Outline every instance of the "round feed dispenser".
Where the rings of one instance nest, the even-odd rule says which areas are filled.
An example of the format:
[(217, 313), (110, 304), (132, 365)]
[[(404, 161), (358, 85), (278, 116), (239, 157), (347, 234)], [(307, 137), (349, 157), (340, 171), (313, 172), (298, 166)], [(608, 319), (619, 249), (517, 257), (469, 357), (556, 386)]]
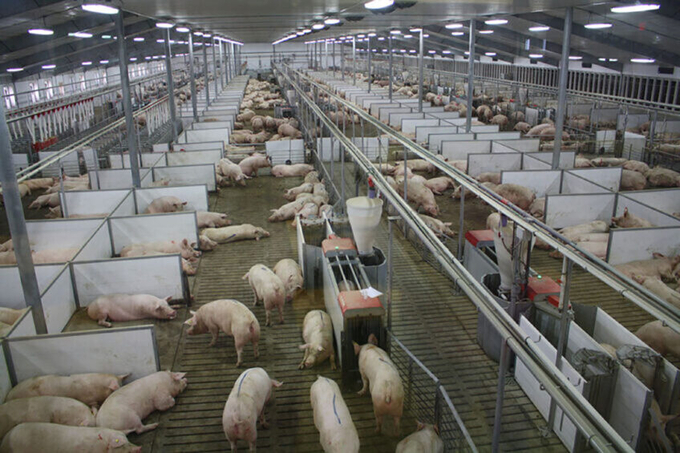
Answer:
[(376, 230), (381, 218), (383, 203), (382, 199), (363, 197), (356, 197), (347, 200), (347, 212), (357, 248), (360, 255), (365, 255), (373, 253), (373, 247), (375, 243), (376, 234)]

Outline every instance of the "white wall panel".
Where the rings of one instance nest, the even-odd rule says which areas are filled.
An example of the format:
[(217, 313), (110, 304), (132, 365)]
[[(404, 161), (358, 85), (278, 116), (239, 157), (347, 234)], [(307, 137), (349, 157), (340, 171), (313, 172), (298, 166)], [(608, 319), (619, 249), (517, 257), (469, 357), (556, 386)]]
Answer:
[(109, 219), (114, 248), (114, 254), (119, 255), (121, 250), (126, 246), (134, 244), (171, 240), (179, 242), (186, 238), (191, 243), (198, 241), (198, 234), (196, 222), (196, 214), (192, 212), (181, 212), (179, 213), (151, 214), (140, 216), (113, 218)]
[(546, 197), (545, 210), (545, 223), (553, 228), (557, 229), (589, 222), (596, 220), (603, 220), (609, 224), (614, 208), (616, 195), (611, 193), (604, 193), (602, 194), (577, 194), (549, 195)]
[(143, 214), (152, 201), (158, 198), (166, 196), (174, 196), (187, 203), (184, 207), (184, 211), (208, 211), (208, 197), (206, 185), (186, 185), (188, 186), (165, 187), (138, 189), (135, 190), (138, 212)]

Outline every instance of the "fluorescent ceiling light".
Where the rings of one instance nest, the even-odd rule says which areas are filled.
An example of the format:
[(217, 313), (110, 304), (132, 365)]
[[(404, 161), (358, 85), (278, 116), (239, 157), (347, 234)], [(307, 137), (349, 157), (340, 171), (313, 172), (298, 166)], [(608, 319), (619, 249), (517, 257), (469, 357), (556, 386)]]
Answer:
[(81, 64), (81, 65), (86, 66), (92, 65), (92, 62), (90, 61), (83, 61)]
[(389, 50), (386, 49), (382, 49), (382, 52), (385, 53)]
[(543, 55), (541, 54), (529, 54), (529, 57), (533, 59), (536, 59), (543, 58)]
[(412, 28), (408, 30), (412, 33), (417, 33), (422, 31), (422, 28)]
[(325, 28), (325, 24), (321, 23), (316, 24), (312, 25), (312, 29), (315, 30), (320, 30), (324, 28)]
[(204, 32), (203, 37), (206, 38), (210, 38), (213, 36), (210, 34), (205, 34)]
[(616, 58), (611, 58), (607, 61), (612, 62), (616, 62), (619, 60)]
[(137, 57), (132, 57), (131, 56), (130, 61), (135, 62), (133, 61), (137, 61)]
[(151, 56), (147, 56), (146, 55), (145, 60), (151, 60)]
[(465, 51), (464, 53), (465, 55), (469, 55), (469, 51)]
[(433, 54), (437, 53), (436, 52), (436, 50), (429, 50), (428, 53)]
[(69, 33), (68, 36), (82, 38), (91, 38), (93, 35), (91, 33), (83, 32), (76, 32), (72, 33)]
[(109, 60), (100, 60), (99, 63), (102, 64), (108, 64), (109, 62)]
[(203, 33), (199, 31), (195, 32), (194, 31), (194, 36), (203, 36)]
[(392, 6), (394, 4), (394, 0), (372, 0), (364, 4), (365, 8), (370, 10), (387, 8), (388, 7)]
[(575, 61), (582, 60), (583, 57), (581, 56), (569, 56), (569, 60)]
[(495, 32), (492, 30), (480, 30), (479, 33), (482, 34), (492, 34)]
[(504, 19), (491, 19), (485, 21), (485, 24), (490, 25), (503, 25), (508, 23), (508, 20)]
[(373, 33), (368, 33), (367, 37), (368, 36), (369, 37), (373, 37), (377, 36), (377, 34), (372, 32)]
[(399, 30), (392, 30), (391, 29), (390, 34), (397, 35), (401, 34), (401, 31)]
[(498, 55), (495, 53), (497, 52), (486, 52), (485, 54), (486, 56), (490, 56), (490, 57)]
[(450, 54), (453, 53), (449, 50), (444, 50), (443, 49), (442, 54)]
[(383, 41), (386, 39), (383, 37), (378, 37), (377, 40), (379, 41)]
[(7, 69), (7, 72), (13, 73), (16, 72), (20, 72), (24, 70), (23, 68), (11, 68)]
[(55, 69), (56, 67), (56, 65), (54, 64), (50, 64), (48, 65), (44, 65), (43, 64), (42, 69), (46, 70)]
[(301, 36), (305, 34), (303, 31), (297, 31), (296, 34), (297, 36)]
[(643, 64), (654, 63), (655, 61), (655, 59), (647, 58), (632, 58), (630, 61), (634, 63), (645, 63)]
[(601, 57), (597, 59), (599, 60), (597, 61), (606, 62), (607, 60), (607, 58), (603, 58)]
[(136, 42), (141, 42), (145, 41), (145, 38), (143, 37), (136, 37), (132, 40)]
[(412, 49), (408, 51), (410, 52), (408, 53), (414, 53), (418, 52), (414, 49)]
[(311, 33), (312, 31), (311, 29), (307, 28), (308, 29), (304, 29), (303, 32), (303, 33), (308, 34), (306, 33)]
[(407, 39), (413, 38), (413, 35), (408, 34), (403, 36), (406, 40)]
[(357, 38), (363, 38), (367, 35), (363, 34), (359, 34), (358, 33)]
[(157, 24), (156, 22), (156, 27), (159, 28), (166, 29), (170, 29), (174, 27), (174, 24), (167, 22), (158, 22)]
[(324, 23), (327, 25), (336, 25), (340, 23), (340, 19), (336, 18), (328, 18), (324, 20)]
[(406, 53), (406, 49), (400, 49), (399, 51), (402, 53)]
[(44, 36), (54, 35), (54, 31), (50, 29), (42, 28), (32, 28), (34, 29), (29, 29), (28, 32), (30, 34)]
[(612, 7), (611, 11), (615, 13), (630, 13), (652, 11), (660, 9), (660, 4), (653, 4), (638, 3), (630, 5)]
[(159, 56), (156, 55), (151, 58), (155, 60), (160, 58), (159, 57)]
[(453, 24), (448, 24), (444, 27), (447, 29), (456, 29), (463, 28), (463, 24), (457, 23), (451, 23)]
[(166, 41), (163, 39), (157, 39), (156, 42), (159, 43), (163, 43)]
[(112, 38), (111, 35), (102, 35), (102, 39), (110, 39)]
[(583, 26), (587, 29), (602, 29), (611, 28), (613, 24), (609, 23), (590, 23)]
[(85, 11), (102, 14), (116, 14), (120, 11), (118, 8), (106, 5), (100, 4), (84, 4), (80, 7)]
[(464, 34), (464, 32), (451, 32), (451, 35), (454, 36), (463, 36)]
[(186, 33), (190, 32), (190, 29), (187, 27), (178, 27), (177, 26), (176, 31), (182, 33)]
[(529, 28), (529, 31), (534, 32), (541, 32), (550, 30), (550, 27), (548, 26), (534, 26)]

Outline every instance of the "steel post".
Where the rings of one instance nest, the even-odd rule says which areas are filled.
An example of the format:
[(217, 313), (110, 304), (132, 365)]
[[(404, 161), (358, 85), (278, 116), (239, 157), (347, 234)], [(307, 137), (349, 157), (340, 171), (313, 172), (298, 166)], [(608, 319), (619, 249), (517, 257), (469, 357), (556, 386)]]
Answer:
[(344, 82), (345, 78), (345, 67), (344, 52), (345, 44), (346, 43), (342, 42), (340, 47), (341, 57), (340, 55), (341, 61), (341, 78)]
[(492, 444), (492, 452), (498, 452), (499, 448), (503, 403), (505, 387), (505, 375), (507, 367), (508, 357), (508, 349), (506, 339), (502, 339), (501, 354), (499, 368), (497, 394), (494, 421)]
[(189, 36), (189, 71), (190, 81), (191, 95), (192, 109), (194, 121), (198, 122), (197, 96), (196, 89), (195, 77), (194, 58), (194, 50), (193, 35), (190, 31)]
[(174, 94), (174, 84), (172, 72), (172, 63), (171, 65), (172, 53), (170, 39), (170, 30), (167, 28), (166, 39), (166, 44), (165, 48), (166, 52), (166, 70), (168, 94), (168, 101), (170, 116), (173, 143), (177, 138), (177, 129), (176, 110)]
[(562, 53), (560, 61), (560, 74), (558, 90), (558, 100), (555, 123), (555, 134), (552, 164), (552, 169), (559, 169), (560, 156), (562, 141), (562, 135), (564, 124), (564, 119), (566, 111), (566, 96), (568, 73), (571, 33), (572, 28), (573, 8), (568, 6), (565, 11), (564, 25), (563, 34)]
[(392, 102), (393, 94), (392, 95), (393, 87), (393, 63), (392, 40), (392, 34), (389, 34), (388, 39), (388, 48), (389, 68), (388, 79), (389, 85), (388, 89), (390, 102)]
[(353, 35), (352, 39), (352, 43), (353, 61), (353, 84), (356, 85), (356, 39)]
[(203, 62), (204, 66), (203, 70), (204, 76), (204, 87), (206, 103), (206, 108), (209, 107), (210, 101), (209, 77), (209, 70), (207, 56), (207, 42), (204, 37), (202, 48), (203, 46)]
[(336, 70), (335, 57), (335, 38), (332, 43), (332, 65), (333, 77), (335, 77)]
[(368, 55), (367, 60), (367, 66), (368, 88), (368, 93), (372, 92), (371, 91), (371, 63), (372, 61), (370, 41), (370, 36), (368, 36), (367, 39), (367, 51)]
[(126, 121), (126, 131), (133, 186), (138, 188), (141, 186), (139, 170), (139, 162), (134, 120), (131, 99), (128, 70), (127, 66), (128, 60), (125, 42), (125, 38), (123, 16), (123, 11), (120, 11), (115, 17), (116, 28), (118, 37), (119, 65), (122, 94), (123, 94), (123, 103)]
[(218, 39), (217, 42), (219, 47), (219, 51), (220, 67), (222, 72), (220, 78), (220, 85), (222, 90), (224, 89), (225, 81), (224, 77), (225, 73), (224, 54), (223, 52), (224, 50), (222, 41)]
[(473, 98), (474, 88), (474, 65), (475, 45), (476, 23), (474, 19), (470, 19), (469, 33), (468, 78), (467, 101), (466, 130), (467, 134), (471, 132), (472, 122)]
[(422, 113), (423, 109), (424, 85), (424, 36), (424, 30), (425, 29), (421, 28), (419, 38), (419, 53), (418, 57), (419, 75), (419, 94), (418, 111)]
[(463, 258), (464, 234), (464, 218), (465, 196), (465, 186), (460, 186), (461, 191), (460, 195), (461, 197), (459, 215), (459, 221), (458, 244), (457, 257), (460, 262)]
[(0, 181), (2, 185), (4, 203), (18, 269), (26, 306), (31, 307), (35, 326), (37, 334), (47, 334), (46, 322), (40, 295), (40, 291), (35, 273), (23, 209), (16, 176), (14, 169), (9, 130), (5, 118), (4, 103), (0, 103), (0, 162), (4, 162), (0, 167)]
[[(213, 71), (214, 81), (214, 86), (215, 90), (214, 93), (215, 99), (217, 96), (219, 91), (218, 88), (218, 79), (221, 77), (218, 77), (217, 68), (216, 53), (215, 48), (217, 44), (216, 43), (220, 41), (216, 41), (214, 37), (213, 37), (211, 42), (212, 46)], [(207, 86), (207, 81), (206, 84)]]

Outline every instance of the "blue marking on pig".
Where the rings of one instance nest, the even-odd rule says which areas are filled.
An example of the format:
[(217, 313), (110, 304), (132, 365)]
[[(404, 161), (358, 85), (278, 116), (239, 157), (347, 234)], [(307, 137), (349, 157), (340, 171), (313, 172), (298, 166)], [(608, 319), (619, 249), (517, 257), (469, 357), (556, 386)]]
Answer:
[(336, 395), (334, 392), (333, 399), (333, 407), (334, 413), (336, 417), (339, 424), (342, 425), (340, 417), (338, 415), (336, 405)]
[(241, 387), (246, 377), (250, 370), (249, 370), (244, 373), (243, 377), (240, 382), (239, 385), (237, 393), (237, 396), (241, 395), (240, 394)]

